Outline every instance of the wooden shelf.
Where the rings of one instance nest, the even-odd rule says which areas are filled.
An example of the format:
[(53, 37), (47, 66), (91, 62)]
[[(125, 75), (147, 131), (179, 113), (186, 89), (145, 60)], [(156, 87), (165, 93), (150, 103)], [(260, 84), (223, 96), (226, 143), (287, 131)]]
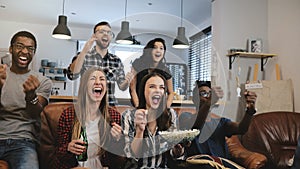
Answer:
[(53, 75), (57, 75), (61, 76), (66, 77), (66, 70), (65, 68), (55, 67), (42, 66), (40, 67), (44, 69), (43, 73), (43, 77), (44, 76), (48, 75), (46, 73), (46, 69), (50, 70), (51, 69), (58, 71), (56, 70), (62, 70), (62, 73), (49, 73), (52, 74), (52, 76), (51, 76), (52, 78), (50, 78), (50, 76), (48, 76), (52, 81), (54, 83), (64, 83), (64, 90), (66, 90), (66, 81), (68, 80), (59, 80), (51, 79), (56, 77), (54, 76)]
[[(276, 56), (276, 54), (264, 53), (259, 53), (243, 52), (234, 52), (232, 53), (227, 54), (228, 58), (229, 56), (229, 67), (230, 71), (232, 68), (232, 64), (237, 56), (239, 57), (250, 58), (260, 58), (261, 60), (261, 71), (265, 70), (263, 69), (264, 66), (267, 62), (268, 58), (272, 58), (272, 57)], [(265, 63), (264, 61), (265, 59)]]

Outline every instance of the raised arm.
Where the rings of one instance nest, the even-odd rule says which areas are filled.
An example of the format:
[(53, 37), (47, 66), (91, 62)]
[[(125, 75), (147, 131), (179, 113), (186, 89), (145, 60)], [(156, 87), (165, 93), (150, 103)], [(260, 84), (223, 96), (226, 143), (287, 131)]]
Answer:
[(167, 108), (170, 108), (172, 104), (174, 95), (173, 85), (172, 78), (168, 80), (167, 81), (167, 87), (168, 91), (167, 104)]
[(95, 35), (93, 34), (91, 38), (86, 42), (84, 47), (78, 56), (73, 62), (70, 66), (70, 70), (72, 74), (76, 74), (80, 73), (80, 72), (82, 68), (85, 57), (88, 52), (92, 47), (94, 42), (96, 39)]
[(230, 134), (228, 135), (239, 134), (243, 134), (247, 131), (253, 116), (256, 113), (255, 104), (257, 96), (255, 92), (247, 91), (245, 91), (244, 94), (244, 96), (246, 100), (246, 105), (245, 114), (243, 118), (240, 123), (233, 122), (229, 123), (227, 131)]
[[(193, 100), (195, 104), (198, 111), (197, 117), (195, 122), (193, 128), (202, 129), (208, 114), (209, 114), (211, 106), (216, 104), (219, 99), (223, 97), (224, 94), (222, 89), (220, 89), (222, 88), (217, 86), (211, 88), (211, 94), (205, 99), (200, 99), (199, 92), (198, 88), (196, 93), (194, 90), (194, 96), (195, 94), (197, 95), (192, 97), (194, 98)], [(198, 101), (198, 105), (197, 103)]]
[(48, 79), (45, 81), (41, 83), (38, 79), (38, 78), (32, 75), (30, 75), (23, 85), (23, 90), (25, 94), (26, 108), (27, 112), (31, 112), (37, 116), (39, 116), (43, 109), (48, 103), (48, 100), (41, 95), (37, 95), (39, 91), (37, 91), (38, 87), (39, 87), (42, 85), (43, 85), (41, 90), (45, 90), (45, 92), (50, 93), (51, 87), (52, 89), (52, 84), (50, 80)]
[(125, 80), (123, 80), (123, 81), (119, 86), (119, 88), (123, 91), (127, 89), (130, 85), (131, 82), (133, 78), (134, 73), (132, 71), (132, 70), (125, 75)]
[(133, 103), (134, 108), (135, 107), (138, 107), (139, 103), (139, 100), (137, 95), (136, 86), (137, 81), (136, 72), (133, 67), (132, 69), (132, 73), (133, 71), (134, 76), (130, 84), (130, 92)]

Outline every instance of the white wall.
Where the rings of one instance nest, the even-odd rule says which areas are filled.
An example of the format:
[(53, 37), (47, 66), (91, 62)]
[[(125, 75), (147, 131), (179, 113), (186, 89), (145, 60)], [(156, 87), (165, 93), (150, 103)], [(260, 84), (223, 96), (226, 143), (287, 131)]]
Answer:
[[(56, 25), (46, 25), (16, 22), (0, 21), (1, 29), (0, 35), (1, 39), (0, 44), (0, 49), (4, 49), (9, 47), (10, 40), (13, 35), (17, 32), (21, 30), (27, 30), (31, 32), (36, 36), (38, 45), (36, 54), (34, 59), (31, 65), (32, 69), (38, 71), (42, 59), (47, 59), (55, 62), (60, 63), (66, 68), (70, 64), (73, 57), (76, 53), (77, 40), (85, 40), (89, 39), (92, 34), (93, 27), (89, 28), (79, 28), (73, 27), (71, 28), (72, 36), (72, 40), (62, 40), (56, 39), (51, 36), (53, 30)], [(164, 35), (155, 33), (138, 33), (137, 38), (144, 45), (150, 40), (156, 37), (161, 37), (165, 39), (167, 47), (167, 51), (166, 58), (168, 62), (177, 63), (187, 63), (187, 58), (188, 50), (183, 50), (173, 49), (171, 46), (173, 42), (173, 38), (168, 35)], [(77, 93), (73, 91), (78, 88), (74, 87), (74, 82), (68, 80), (66, 90), (63, 90), (63, 83), (54, 83), (54, 87), (60, 88), (59, 95), (72, 95)], [(128, 94), (127, 90), (123, 92), (116, 88), (116, 92), (118, 96), (124, 95), (124, 93)], [(136, 34), (135, 32), (131, 32), (132, 34)], [(118, 30), (113, 31), (118, 33)]]
[(297, 76), (296, 65), (298, 59), (296, 54), (300, 39), (299, 33), (300, 27), (299, 21), (300, 0), (294, 0), (288, 1), (274, 0), (214, 0), (212, 8), (213, 45), (214, 46), (219, 57), (225, 76), (226, 81), (219, 84), (224, 86), (226, 94), (226, 106), (223, 115), (233, 119), (239, 119), (240, 115), (236, 113), (239, 105), (236, 95), (236, 80), (239, 65), (241, 68), (240, 82), (245, 83), (247, 72), (249, 66), (252, 66), (252, 70), (250, 80), (253, 80), (253, 67), (256, 63), (260, 65), (260, 59), (243, 58), (235, 59), (232, 70), (229, 70), (228, 64), (227, 50), (231, 48), (240, 48), (245, 49), (247, 38), (261, 38), (263, 41), (263, 52), (268, 53), (275, 53), (279, 56), (268, 60), (267, 64), (265, 66), (265, 73), (259, 71), (258, 80), (276, 80), (275, 73), (275, 64), (278, 63), (281, 67), (283, 74), (283, 79), (291, 78), (293, 80), (295, 93), (295, 110), (300, 112), (300, 105), (296, 103), (300, 98), (299, 92), (297, 89), (299, 85), (299, 76)]
[[(300, 113), (300, 81), (299, 70), (300, 57), (299, 53), (300, 41), (300, 0), (290, 0), (286, 1), (278, 0), (269, 0), (268, 7), (268, 31), (270, 51), (278, 54), (278, 63), (280, 67), (282, 75), (282, 79), (292, 79), (294, 88), (294, 100), (295, 110)], [(267, 74), (274, 79), (275, 75), (275, 69), (267, 69)]]

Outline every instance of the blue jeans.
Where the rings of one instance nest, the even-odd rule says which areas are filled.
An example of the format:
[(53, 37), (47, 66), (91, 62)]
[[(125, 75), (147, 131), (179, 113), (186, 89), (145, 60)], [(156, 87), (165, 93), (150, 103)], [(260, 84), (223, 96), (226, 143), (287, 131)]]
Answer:
[(16, 140), (12, 139), (9, 139), (5, 140), (0, 140), (0, 159), (5, 161), (8, 162), (10, 168), (15, 169), (38, 169), (39, 167), (38, 162), (38, 158), (36, 150), (36, 145), (33, 140), (27, 139), (20, 139)]

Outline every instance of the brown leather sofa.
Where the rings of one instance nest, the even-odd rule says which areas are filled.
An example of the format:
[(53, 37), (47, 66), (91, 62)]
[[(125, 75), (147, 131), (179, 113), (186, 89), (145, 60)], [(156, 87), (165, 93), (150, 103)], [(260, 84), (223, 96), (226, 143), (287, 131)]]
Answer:
[[(290, 168), (288, 165), (289, 161), (294, 155), (297, 144), (298, 137), (300, 136), (300, 113), (294, 112), (288, 112), (279, 111), (275, 112), (271, 112), (259, 114), (255, 115), (247, 132), (239, 139), (236, 137), (228, 140), (230, 150), (234, 156), (242, 156), (240, 148), (244, 150), (245, 146), (248, 150), (259, 153), (267, 157), (267, 161), (263, 168), (274, 169), (286, 169)], [(242, 162), (244, 160), (238, 159)]]
[[(233, 158), (233, 161), (248, 169), (256, 169), (261, 168), (266, 165), (265, 164), (267, 160), (266, 156), (261, 154), (247, 149), (240, 143), (239, 138), (237, 135), (235, 135), (228, 139), (227, 140), (227, 144), (230, 152)], [(179, 117), (180, 116), (182, 112), (187, 112), (196, 113), (196, 109), (193, 107), (174, 107), (174, 109), (177, 113)]]
[[(256, 169), (260, 168), (269, 169), (286, 169), (290, 168), (288, 165), (289, 161), (294, 155), (297, 144), (298, 137), (300, 136), (300, 113), (296, 112), (291, 112), (277, 111), (275, 112), (271, 112), (259, 114), (255, 115), (250, 125), (248, 131), (244, 135), (240, 136), (235, 135), (227, 139), (227, 144), (230, 152), (235, 162), (236, 162), (248, 169)], [(183, 112), (193, 112), (193, 108), (186, 108), (182, 107), (174, 109), (179, 113), (179, 115)]]
[(73, 102), (58, 102), (56, 103), (51, 103), (46, 106), (41, 114), (41, 134), (40, 141), (41, 143), (39, 149), (38, 148), (39, 156), (40, 168), (45, 169), (49, 168), (49, 169), (53, 168), (53, 157), (55, 153), (55, 147), (57, 143), (55, 139), (57, 136), (57, 128), (59, 119), (63, 110), (70, 106), (72, 106)]
[[(43, 169), (53, 169), (53, 157), (55, 153), (55, 147), (57, 143), (55, 139), (57, 136), (57, 128), (59, 119), (63, 110), (70, 106), (72, 106), (73, 102), (58, 102), (54, 103), (51, 103), (45, 107), (42, 113), (41, 114), (41, 136), (40, 141), (41, 143), (38, 152), (39, 152), (39, 156), (40, 168)], [(117, 109), (120, 113), (129, 108), (131, 107), (129, 106), (118, 106)]]
[(9, 169), (8, 164), (6, 161), (2, 160), (0, 160), (0, 169)]
[[(269, 168), (275, 169), (288, 168), (287, 165), (289, 159), (293, 156), (297, 143), (297, 139), (300, 134), (300, 113), (290, 112), (269, 112), (271, 113), (266, 113), (255, 115), (247, 133), (240, 138), (237, 136), (233, 136), (227, 140), (227, 143), (232, 156), (236, 159), (235, 162), (237, 162), (246, 168)], [(74, 103), (69, 102), (60, 102), (56, 103), (51, 103), (47, 106), (45, 108), (41, 114), (42, 127), (41, 130), (41, 144), (39, 148), (40, 168), (46, 169), (49, 168), (53, 168), (53, 161), (52, 161), (54, 153), (56, 141), (55, 140), (58, 121), (62, 111)], [(183, 112), (190, 112), (195, 113), (195, 109), (190, 107), (173, 107), (179, 116)], [(123, 112), (126, 109), (130, 108), (130, 106), (121, 106), (117, 108), (119, 112)]]

